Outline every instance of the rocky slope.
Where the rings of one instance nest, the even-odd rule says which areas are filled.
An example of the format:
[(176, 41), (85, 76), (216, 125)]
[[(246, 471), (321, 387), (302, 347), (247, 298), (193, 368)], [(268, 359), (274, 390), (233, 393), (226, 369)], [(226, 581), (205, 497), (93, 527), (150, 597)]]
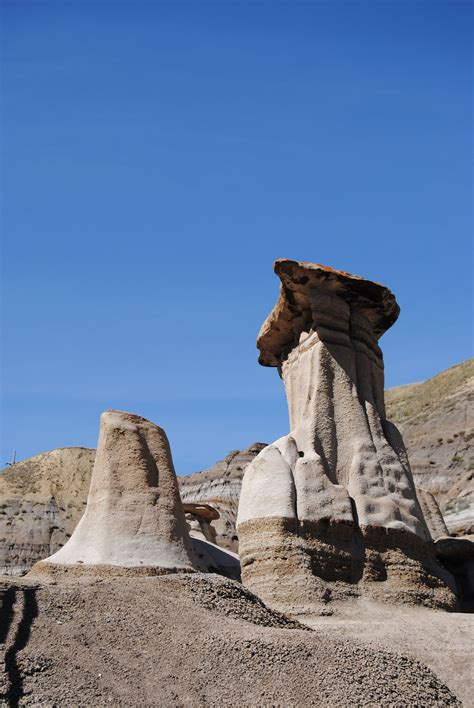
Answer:
[[(334, 637), (331, 626), (313, 631), (298, 626), (273, 613), (238, 583), (215, 576), (193, 574), (94, 582), (77, 580), (50, 585), (34, 583), (28, 578), (6, 582), (0, 596), (3, 621), (0, 625), (0, 701), (3, 705), (232, 706), (353, 706), (358, 705), (391, 706), (396, 705), (457, 706), (469, 695), (468, 672), (458, 679), (450, 673), (448, 682), (437, 676), (436, 656), (431, 650), (423, 665), (411, 651), (399, 653), (383, 644), (372, 645), (354, 638)], [(437, 633), (444, 636), (443, 652), (451, 652), (451, 638), (445, 628), (459, 625), (465, 617), (432, 612), (421, 624), (437, 621)], [(424, 636), (410, 630), (414, 648), (423, 643)]]
[(399, 427), (407, 447), (416, 485), (432, 493), (438, 500), (450, 533), (456, 535), (474, 533), (474, 358), (446, 370), (426, 382), (393, 388), (385, 392), (387, 417)]

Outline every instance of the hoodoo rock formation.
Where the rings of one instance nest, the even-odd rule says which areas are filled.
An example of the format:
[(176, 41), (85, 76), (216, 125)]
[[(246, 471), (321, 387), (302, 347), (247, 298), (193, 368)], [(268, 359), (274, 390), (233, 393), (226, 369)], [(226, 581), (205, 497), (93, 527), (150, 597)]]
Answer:
[(262, 450), (245, 472), (237, 519), (243, 582), (270, 606), (293, 616), (305, 616), (330, 600), (367, 593), (383, 600), (417, 602), (440, 607), (452, 607), (455, 603), (453, 578), (436, 560), (431, 537), (419, 504), (403, 441), (395, 426), (385, 419), (383, 357), (377, 341), (396, 320), (400, 310), (392, 293), (384, 286), (347, 273), (316, 264), (279, 260), (273, 266), (282, 283), (278, 302), (262, 327), (257, 340), (261, 365), (277, 367), (285, 385), (289, 408), (291, 433)]
[(193, 538), (197, 538), (208, 541), (215, 544), (217, 534), (212, 522), (220, 518), (220, 514), (215, 508), (208, 504), (190, 503), (183, 504), (186, 520), (189, 526), (190, 533)]
[(180, 492), (183, 503), (208, 504), (218, 510), (220, 516), (213, 523), (216, 533), (216, 544), (235, 553), (239, 550), (236, 532), (236, 521), (243, 474), (248, 465), (265, 446), (266, 444), (255, 442), (246, 449), (231, 451), (224, 459), (219, 461), (209, 469), (184, 477), (179, 477)]
[(70, 539), (58, 552), (33, 566), (32, 573), (70, 570), (96, 572), (107, 574), (121, 573), (126, 574), (140, 573), (153, 575), (172, 572), (191, 572), (200, 566), (191, 543), (166, 434), (162, 429), (140, 416), (118, 411), (107, 411), (101, 415), (100, 434), (86, 510)]

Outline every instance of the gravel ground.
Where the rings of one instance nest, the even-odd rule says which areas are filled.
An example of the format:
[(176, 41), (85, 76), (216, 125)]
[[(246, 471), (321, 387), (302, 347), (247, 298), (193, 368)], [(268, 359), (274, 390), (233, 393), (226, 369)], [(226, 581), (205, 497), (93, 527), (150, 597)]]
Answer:
[(284, 615), (271, 610), (255, 595), (239, 583), (216, 574), (188, 574), (184, 575), (172, 575), (164, 576), (162, 582), (188, 597), (200, 606), (212, 611), (215, 613), (269, 627), (289, 628), (310, 631), (308, 627), (288, 618)]
[(451, 613), (420, 607), (400, 606), (376, 603), (365, 597), (333, 608), (334, 614), (330, 617), (315, 617), (307, 622), (317, 632), (333, 638), (352, 638), (363, 641), (370, 646), (384, 646), (422, 661), (456, 694), (466, 708), (474, 708), (474, 614), (460, 613)]
[(1, 705), (221, 706), (434, 706), (461, 705), (455, 696), (427, 667), (413, 659), (345, 637), (333, 638), (324, 633), (303, 629), (266, 609), (261, 602), (234, 582), (212, 576), (186, 575), (172, 577), (103, 579), (35, 584), (27, 579), (5, 581), (2, 596), (0, 635), (4, 657), (4, 671), (0, 678)]

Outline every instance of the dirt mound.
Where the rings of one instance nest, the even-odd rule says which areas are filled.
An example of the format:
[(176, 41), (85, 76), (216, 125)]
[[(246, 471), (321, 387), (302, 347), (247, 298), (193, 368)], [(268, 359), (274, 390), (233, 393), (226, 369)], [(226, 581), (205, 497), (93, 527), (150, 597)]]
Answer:
[(166, 584), (176, 588), (177, 592), (186, 593), (192, 601), (205, 608), (219, 614), (253, 623), (262, 626), (287, 628), (307, 630), (305, 626), (277, 612), (271, 610), (255, 595), (238, 582), (226, 579), (221, 576), (213, 574), (201, 574), (187, 575), (175, 576), (171, 575), (163, 579)]
[(473, 670), (474, 646), (474, 615), (463, 613), (451, 614), (430, 609), (401, 606), (388, 607), (366, 599), (359, 599), (339, 606), (331, 616), (313, 618), (309, 625), (319, 633), (324, 633), (332, 639), (340, 638), (348, 641), (352, 638), (366, 642), (370, 646), (382, 645), (387, 648), (419, 660), (429, 666), (441, 681), (445, 682), (457, 695), (465, 708), (474, 707), (474, 674)]
[[(10, 705), (134, 705), (165, 706), (270, 705), (274, 706), (421, 705), (440, 706), (461, 705), (453, 694), (424, 664), (378, 647), (369, 647), (355, 639), (335, 639), (316, 632), (257, 624), (244, 620), (254, 615), (257, 602), (244, 593), (232, 599), (236, 586), (232, 581), (179, 576), (112, 580), (33, 585), (30, 579), (11, 581), (3, 593), (2, 616), (5, 668), (0, 682), (3, 700)], [(228, 616), (209, 604), (235, 606)], [(258, 609), (264, 624), (272, 613)]]

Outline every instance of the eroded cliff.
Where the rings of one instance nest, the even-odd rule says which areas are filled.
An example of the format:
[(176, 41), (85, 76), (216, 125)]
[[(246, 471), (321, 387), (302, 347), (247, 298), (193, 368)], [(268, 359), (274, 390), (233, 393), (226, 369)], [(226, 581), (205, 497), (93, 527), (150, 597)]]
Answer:
[(440, 506), (449, 532), (454, 535), (474, 534), (474, 358), (446, 370), (422, 383), (396, 387), (385, 392), (387, 416), (397, 424), (407, 447), (415, 483), (435, 496)]

